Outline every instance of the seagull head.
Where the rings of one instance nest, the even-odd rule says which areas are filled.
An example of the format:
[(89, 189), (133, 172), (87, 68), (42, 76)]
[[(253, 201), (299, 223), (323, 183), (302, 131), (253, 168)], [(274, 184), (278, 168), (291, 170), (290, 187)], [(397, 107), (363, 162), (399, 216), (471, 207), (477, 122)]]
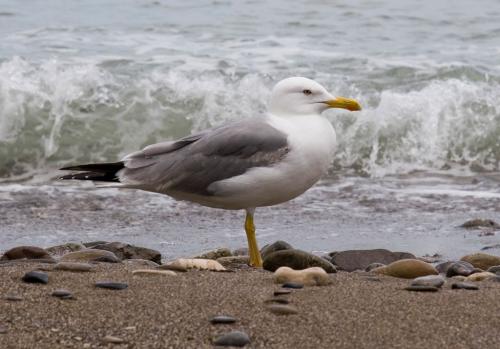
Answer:
[(279, 81), (273, 89), (269, 109), (272, 114), (279, 116), (320, 114), (325, 110), (331, 108), (341, 108), (353, 111), (361, 110), (361, 106), (356, 100), (342, 97), (336, 97), (331, 94), (322, 86), (313, 80), (302, 77), (292, 77)]

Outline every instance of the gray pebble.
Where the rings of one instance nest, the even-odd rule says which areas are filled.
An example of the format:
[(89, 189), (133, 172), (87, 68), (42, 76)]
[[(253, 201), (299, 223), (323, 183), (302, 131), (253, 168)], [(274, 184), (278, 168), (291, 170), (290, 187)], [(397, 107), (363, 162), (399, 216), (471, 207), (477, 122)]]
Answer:
[(8, 331), (7, 327), (6, 327), (2, 325), (0, 325), (0, 334), (4, 334), (8, 332)]
[(71, 292), (67, 290), (63, 289), (55, 289), (51, 294), (52, 296), (63, 299), (73, 299), (73, 296)]
[(296, 289), (300, 289), (304, 287), (304, 285), (299, 283), (289, 282), (282, 284), (283, 289), (284, 288)]
[(424, 292), (437, 292), (438, 290), (438, 288), (437, 287), (429, 286), (413, 286), (413, 285), (405, 288), (405, 290), (409, 291)]
[(222, 335), (216, 338), (213, 342), (214, 345), (221, 346), (225, 346), (242, 347), (250, 343), (250, 339), (248, 335), (245, 333), (241, 331), (232, 331), (230, 332)]
[(458, 283), (453, 283), (451, 287), (453, 289), (458, 289), (473, 290), (477, 290), (480, 288), (476, 285), (471, 283), (463, 282), (456, 282)]
[(294, 307), (289, 305), (279, 304), (271, 304), (266, 307), (271, 313), (278, 315), (290, 315), (297, 314), (298, 312), (297, 308)]
[(384, 264), (383, 263), (379, 263), (375, 262), (376, 263), (372, 263), (368, 265), (365, 269), (366, 272), (370, 272), (372, 270), (376, 268), (384, 266)]
[(286, 295), (292, 293), (292, 290), (284, 288), (276, 290), (275, 290), (273, 294), (275, 295), (273, 296)]
[(430, 286), (434, 287), (439, 288), (445, 283), (445, 281), (443, 277), (439, 275), (428, 275), (426, 276), (418, 277), (414, 279), (411, 283), (411, 286)]
[(496, 265), (498, 266), (493, 266), (489, 268), (488, 269), (487, 271), (495, 274), (500, 275), (500, 265)]
[(27, 283), (36, 283), (47, 284), (49, 279), (48, 274), (43, 272), (37, 271), (30, 271), (23, 276), (22, 280)]
[(100, 281), (95, 283), (95, 286), (99, 288), (109, 289), (114, 290), (122, 290), (127, 288), (129, 284), (125, 283), (118, 282), (104, 281)]
[(235, 317), (224, 315), (219, 315), (211, 318), (210, 321), (213, 324), (229, 324), (234, 323), (237, 321)]
[(16, 295), (8, 295), (4, 296), (4, 299), (10, 301), (22, 301), (23, 299), (23, 297)]

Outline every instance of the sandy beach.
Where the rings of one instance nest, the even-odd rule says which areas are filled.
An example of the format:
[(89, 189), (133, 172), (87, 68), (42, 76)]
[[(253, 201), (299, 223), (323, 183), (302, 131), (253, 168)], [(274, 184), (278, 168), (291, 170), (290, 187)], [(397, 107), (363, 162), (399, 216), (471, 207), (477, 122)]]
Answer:
[[(273, 283), (272, 272), (254, 270), (220, 273), (205, 271), (192, 271), (174, 276), (133, 276), (131, 270), (145, 268), (136, 263), (98, 264), (94, 271), (86, 273), (75, 273), (64, 271), (49, 271), (48, 285), (27, 284), (20, 281), (23, 274), (41, 265), (37, 263), (23, 263), (15, 265), (3, 264), (0, 268), (2, 276), (0, 283), (0, 340), (3, 348), (98, 348), (102, 347), (131, 348), (211, 348), (213, 339), (219, 335), (234, 329), (243, 331), (250, 336), (250, 348), (495, 348), (498, 344), (500, 282), (481, 281), (479, 291), (451, 290), (449, 280), (438, 293), (411, 292), (404, 290), (410, 281), (384, 276), (377, 276), (364, 272), (331, 274), (332, 285), (319, 287), (306, 287), (280, 297), (288, 299), (290, 304), (298, 309), (298, 315), (275, 315), (267, 310), (265, 302), (279, 286)], [(128, 283), (126, 290), (107, 290), (94, 287), (94, 283), (101, 280), (109, 280)], [(212, 325), (208, 320), (215, 315), (231, 315), (237, 319), (237, 323)], [(61, 288), (70, 290), (76, 298), (63, 300), (50, 296), (51, 292)], [(120, 344), (106, 343), (105, 336), (114, 336), (124, 341)], [(5, 296), (18, 296), (23, 299), (17, 301), (5, 300)], [(42, 265), (50, 269), (51, 265)]]

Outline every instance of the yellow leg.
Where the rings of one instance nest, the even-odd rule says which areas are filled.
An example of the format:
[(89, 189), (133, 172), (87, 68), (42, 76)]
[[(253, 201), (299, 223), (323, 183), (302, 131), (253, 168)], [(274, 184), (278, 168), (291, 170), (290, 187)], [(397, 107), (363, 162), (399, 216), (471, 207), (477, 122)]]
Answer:
[(262, 261), (259, 249), (258, 248), (255, 233), (255, 226), (253, 220), (253, 213), (247, 211), (245, 223), (245, 229), (247, 237), (249, 250), (250, 262), (250, 266), (256, 267), (258, 268), (262, 268)]

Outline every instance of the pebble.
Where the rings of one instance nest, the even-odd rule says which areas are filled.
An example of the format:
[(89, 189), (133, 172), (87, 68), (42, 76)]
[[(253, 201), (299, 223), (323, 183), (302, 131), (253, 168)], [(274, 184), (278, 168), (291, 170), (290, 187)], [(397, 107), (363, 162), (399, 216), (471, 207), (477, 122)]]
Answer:
[(220, 248), (212, 251), (206, 252), (198, 256), (194, 257), (196, 259), (207, 259), (216, 260), (219, 258), (224, 257), (228, 257), (232, 256), (232, 255), (231, 251), (227, 248)]
[(10, 301), (22, 301), (23, 299), (23, 297), (16, 295), (8, 295), (4, 296), (4, 299)]
[(466, 277), (465, 281), (469, 281), (476, 282), (494, 278), (496, 277), (496, 274), (488, 272), (478, 272), (480, 273), (475, 273), (470, 275)]
[(452, 289), (457, 289), (474, 290), (478, 290), (479, 288), (477, 285), (465, 282), (456, 282), (455, 284), (454, 282), (451, 286)]
[(415, 259), (403, 259), (392, 263), (386, 266), (377, 268), (371, 271), (376, 273), (400, 278), (405, 278), (409, 279), (428, 275), (437, 275), (438, 273), (436, 269), (432, 265), (422, 261)]
[(408, 291), (427, 292), (435, 292), (439, 291), (437, 287), (420, 285), (412, 285), (407, 287), (404, 289)]
[(116, 261), (120, 261), (115, 254), (109, 251), (97, 249), (87, 249), (68, 253), (62, 256), (60, 260), (62, 262), (70, 261), (83, 262), (91, 262), (96, 261), (105, 262)]
[(237, 321), (235, 317), (224, 315), (213, 316), (209, 321), (213, 324), (229, 324), (234, 323)]
[(459, 261), (457, 262), (453, 262), (447, 266), (443, 266), (444, 272), (445, 272), (447, 277), (451, 277), (459, 275), (462, 276), (467, 276), (473, 273), (474, 271), (474, 266), (471, 264), (467, 262), (463, 261)]
[(67, 253), (76, 251), (81, 250), (86, 248), (83, 244), (77, 243), (66, 243), (66, 244), (54, 246), (45, 249), (46, 251), (52, 255), (60, 257), (61, 256)]
[(63, 299), (72, 299), (74, 298), (71, 292), (67, 290), (63, 289), (55, 289), (51, 294), (51, 296)]
[(445, 283), (445, 279), (442, 276), (438, 275), (427, 275), (429, 276), (424, 276), (416, 278), (411, 282), (411, 286), (429, 286), (439, 288)]
[(291, 294), (292, 292), (292, 290), (284, 288), (280, 288), (282, 289), (275, 290), (273, 294), (275, 296)]
[(372, 263), (368, 265), (365, 269), (366, 272), (369, 272), (373, 270), (374, 269), (385, 266), (385, 264), (379, 263), (375, 262), (377, 263)]
[(122, 290), (127, 288), (129, 284), (125, 283), (108, 281), (99, 281), (95, 283), (95, 285), (96, 287), (101, 288), (115, 290)]
[(300, 289), (304, 287), (304, 285), (299, 283), (289, 282), (287, 282), (282, 285), (283, 288), (296, 289)]
[(250, 339), (248, 335), (245, 333), (241, 331), (231, 331), (231, 332), (218, 336), (213, 342), (214, 345), (219, 346), (225, 346), (242, 347), (250, 343)]
[(2, 325), (0, 325), (0, 334), (4, 334), (8, 332), (8, 331), (7, 327), (6, 327)]
[(91, 271), (94, 267), (91, 265), (87, 263), (69, 262), (59, 262), (54, 266), (54, 270), (58, 270), (74, 272), (87, 272)]
[(298, 283), (303, 285), (312, 286), (321, 286), (328, 285), (332, 283), (332, 281), (329, 276), (323, 268), (317, 267), (313, 267), (301, 270), (295, 270), (291, 268), (287, 267), (279, 267), (274, 273), (274, 279), (275, 283), (281, 284), (289, 282)]
[(29, 259), (45, 259), (52, 260), (52, 258), (46, 250), (42, 248), (34, 246), (18, 246), (6, 251), (0, 259), (1, 260), (6, 260)]
[(190, 269), (208, 270), (215, 271), (226, 271), (228, 270), (218, 262), (214, 260), (206, 259), (178, 259), (167, 263), (161, 266), (161, 269), (165, 269), (179, 271), (186, 271)]
[(124, 343), (125, 341), (124, 339), (117, 337), (109, 335), (108, 335), (103, 338), (103, 342), (117, 344)]
[(292, 249), (282, 250), (271, 253), (264, 258), (263, 263), (263, 269), (274, 272), (279, 268), (285, 266), (297, 270), (301, 270), (313, 267), (321, 267), (328, 273), (334, 273), (337, 271), (335, 266), (323, 258), (304, 251)]
[(500, 225), (494, 221), (489, 219), (474, 219), (467, 221), (461, 225), (461, 227), (468, 228), (483, 228), (481, 227), (490, 228), (500, 228)]
[(277, 251), (285, 250), (289, 250), (293, 249), (292, 245), (284, 241), (280, 240), (277, 241), (271, 244), (266, 245), (260, 250), (261, 256), (263, 260), (269, 255)]
[(297, 314), (298, 312), (297, 308), (294, 307), (289, 305), (279, 304), (271, 304), (266, 307), (271, 313), (278, 315), (290, 315)]
[(405, 252), (394, 252), (384, 249), (372, 249), (368, 250), (349, 250), (329, 253), (332, 263), (338, 267), (339, 269), (351, 272), (355, 270), (365, 270), (370, 264), (379, 263), (386, 265), (401, 259), (416, 259), (415, 255)]
[(106, 242), (99, 244), (93, 244), (92, 249), (109, 251), (113, 253), (119, 260), (134, 259), (141, 259), (150, 260), (158, 264), (161, 264), (161, 254), (159, 251), (147, 248), (120, 242)]
[(36, 283), (47, 284), (49, 279), (48, 274), (44, 272), (38, 271), (30, 271), (25, 274), (22, 278), (23, 281), (27, 283)]
[(275, 297), (264, 300), (265, 305), (266, 304), (271, 304), (275, 303), (282, 304), (288, 304), (290, 303), (288, 299), (279, 297)]
[(135, 270), (131, 273), (135, 276), (174, 276), (178, 275), (173, 271), (169, 270), (164, 270), (146, 269), (137, 269), (139, 270)]
[(232, 268), (238, 268), (240, 269), (249, 265), (250, 260), (249, 256), (230, 256), (226, 257), (221, 257), (217, 259), (217, 263), (218, 262), (225, 267)]
[(500, 265), (500, 257), (498, 256), (482, 253), (474, 253), (476, 254), (467, 255), (461, 258), (462, 261), (464, 261), (468, 262), (474, 266), (474, 267), (486, 270), (491, 267), (494, 266)]
[(487, 269), (489, 270), (486, 271), (493, 273), (497, 275), (500, 275), (500, 265), (495, 265), (497, 266), (493, 266)]

